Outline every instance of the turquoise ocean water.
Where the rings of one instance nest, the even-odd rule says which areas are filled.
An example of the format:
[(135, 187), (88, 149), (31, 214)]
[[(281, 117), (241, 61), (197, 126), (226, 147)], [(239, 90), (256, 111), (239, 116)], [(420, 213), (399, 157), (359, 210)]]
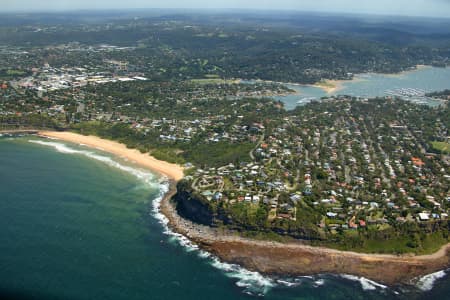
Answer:
[(170, 232), (164, 224), (166, 220), (158, 213), (157, 205), (161, 195), (167, 187), (163, 178), (101, 152), (71, 144), (25, 136), (21, 137), (0, 137), (0, 298), (13, 297), (20, 299), (250, 299), (262, 297), (266, 299), (450, 299), (450, 278), (443, 272), (422, 280), (420, 287), (402, 287), (386, 288), (370, 281), (349, 276), (327, 275), (293, 278), (267, 278), (232, 265), (224, 264), (193, 246), (185, 239)]

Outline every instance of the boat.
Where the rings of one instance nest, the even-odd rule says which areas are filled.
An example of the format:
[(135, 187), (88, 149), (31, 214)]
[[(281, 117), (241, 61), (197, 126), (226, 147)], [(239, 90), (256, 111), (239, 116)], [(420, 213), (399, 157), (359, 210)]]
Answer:
[(384, 93), (387, 95), (401, 97), (423, 97), (426, 95), (426, 91), (422, 89), (414, 88), (397, 88), (399, 89), (390, 90), (386, 90)]

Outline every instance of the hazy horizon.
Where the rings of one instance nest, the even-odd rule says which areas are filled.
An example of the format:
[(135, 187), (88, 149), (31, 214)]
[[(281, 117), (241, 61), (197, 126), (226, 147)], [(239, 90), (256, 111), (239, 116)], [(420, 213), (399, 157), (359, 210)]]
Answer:
[(273, 1), (267, 0), (240, 0), (217, 1), (195, 0), (182, 1), (176, 0), (158, 0), (154, 1), (132, 0), (126, 2), (113, 0), (103, 0), (93, 1), (81, 0), (75, 1), (59, 0), (43, 0), (38, 2), (31, 0), (0, 0), (2, 7), (2, 12), (48, 12), (90, 10), (162, 9), (221, 10), (254, 10), (303, 11), (333, 13), (345, 13), (387, 15), (416, 16), (428, 17), (449, 18), (450, 14), (450, 0), (396, 0), (395, 2), (391, 0), (379, 0), (375, 2), (370, 0), (341, 0), (337, 1), (327, 0), (308, 0), (304, 1), (284, 0)]

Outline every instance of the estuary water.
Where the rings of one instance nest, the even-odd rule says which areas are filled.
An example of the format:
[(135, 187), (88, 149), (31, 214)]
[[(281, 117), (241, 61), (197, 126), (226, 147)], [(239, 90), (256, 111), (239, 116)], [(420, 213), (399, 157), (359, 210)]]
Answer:
[(440, 102), (423, 96), (423, 92), (430, 92), (450, 89), (450, 68), (424, 67), (416, 70), (408, 71), (397, 74), (376, 74), (372, 73), (355, 75), (354, 80), (350, 81), (342, 81), (341, 88), (329, 94), (319, 87), (300, 85), (287, 84), (288, 87), (297, 91), (298, 93), (280, 97), (274, 97), (278, 100), (284, 102), (287, 109), (293, 109), (295, 106), (304, 104), (309, 102), (313, 99), (334, 95), (345, 95), (369, 98), (393, 95), (397, 95), (413, 102), (435, 106), (440, 104)]
[(207, 253), (200, 251), (186, 239), (173, 233), (167, 227), (165, 218), (158, 212), (158, 204), (167, 186), (164, 178), (104, 153), (77, 145), (27, 136), (21, 137), (2, 136), (0, 140), (0, 298), (33, 299), (251, 299), (259, 298), (268, 299), (450, 299), (450, 279), (447, 272), (439, 272), (424, 279), (415, 287), (400, 286), (388, 288), (366, 279), (339, 275), (320, 275), (312, 277), (286, 278), (269, 278), (243, 269), (238, 266), (222, 263)]

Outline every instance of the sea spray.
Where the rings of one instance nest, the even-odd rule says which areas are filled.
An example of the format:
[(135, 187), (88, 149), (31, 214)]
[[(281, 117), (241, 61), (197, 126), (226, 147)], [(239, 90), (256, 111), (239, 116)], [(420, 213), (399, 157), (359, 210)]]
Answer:
[(169, 220), (165, 215), (161, 213), (161, 203), (165, 195), (169, 190), (169, 182), (161, 183), (160, 194), (157, 199), (154, 200), (152, 210), (154, 216), (164, 228), (164, 234), (169, 236), (186, 249), (189, 252), (197, 251), (199, 258), (207, 259), (212, 266), (224, 272), (226, 276), (237, 280), (236, 285), (243, 288), (244, 292), (251, 295), (257, 295), (262, 296), (266, 294), (271, 288), (275, 286), (275, 282), (271, 279), (262, 275), (257, 272), (250, 271), (238, 265), (222, 262), (215, 256), (201, 249), (184, 235), (174, 232), (168, 227)]
[(317, 274), (319, 275), (311, 276), (301, 276), (294, 278), (280, 278), (276, 280), (277, 284), (287, 287), (295, 287), (299, 286), (303, 284), (307, 284), (307, 285), (315, 288), (319, 288), (325, 284), (325, 277), (328, 275)]
[(94, 159), (101, 162), (130, 174), (134, 176), (155, 188), (157, 188), (158, 182), (155, 181), (156, 176), (152, 173), (143, 170), (138, 168), (129, 166), (122, 164), (108, 156), (101, 155), (95, 152), (87, 150), (80, 150), (70, 147), (65, 144), (57, 142), (52, 142), (37, 140), (29, 140), (29, 142), (46, 146), (52, 147), (56, 150), (61, 153), (68, 154), (76, 154), (85, 156), (89, 158)]
[(254, 295), (264, 295), (270, 288), (274, 286), (274, 282), (271, 279), (267, 278), (256, 272), (252, 272), (243, 268), (238, 265), (225, 263), (221, 262), (218, 258), (205, 251), (201, 250), (198, 246), (193, 243), (186, 237), (181, 234), (173, 232), (168, 225), (169, 221), (160, 211), (160, 206), (165, 194), (169, 191), (169, 184), (167, 179), (163, 179), (158, 182), (154, 179), (157, 178), (152, 173), (121, 164), (110, 157), (102, 155), (92, 151), (86, 150), (80, 150), (70, 147), (63, 143), (51, 141), (29, 140), (29, 142), (45, 146), (52, 147), (58, 152), (66, 154), (76, 154), (85, 156), (102, 162), (108, 165), (129, 173), (153, 187), (159, 186), (160, 192), (157, 198), (153, 202), (153, 213), (156, 219), (162, 224), (164, 229), (163, 233), (167, 235), (185, 248), (188, 252), (197, 251), (199, 258), (208, 259), (213, 266), (224, 271), (227, 277), (237, 279), (236, 285), (243, 288), (246, 293)]
[(314, 281), (314, 285), (315, 287), (319, 287), (325, 284), (325, 280), (323, 279), (319, 279)]
[(426, 275), (418, 279), (416, 285), (421, 291), (429, 291), (433, 288), (436, 281), (446, 276), (446, 271), (442, 270), (431, 274)]
[[(272, 288), (276, 286), (295, 287), (307, 282), (312, 286), (317, 288), (325, 285), (325, 280), (321, 277), (328, 275), (306, 276), (302, 276), (292, 279), (271, 278), (264, 276), (257, 272), (253, 272), (245, 269), (238, 265), (221, 262), (219, 259), (210, 253), (202, 250), (195, 244), (183, 235), (172, 231), (168, 226), (169, 220), (160, 212), (160, 206), (165, 194), (169, 191), (169, 184), (167, 179), (163, 178), (159, 181), (155, 180), (159, 178), (152, 173), (120, 163), (108, 156), (102, 155), (93, 151), (76, 149), (64, 144), (50, 139), (53, 141), (29, 140), (29, 142), (45, 146), (52, 147), (58, 152), (66, 154), (76, 154), (86, 156), (133, 175), (140, 180), (154, 188), (159, 188), (159, 195), (152, 203), (152, 211), (154, 216), (164, 228), (163, 232), (189, 252), (196, 252), (200, 258), (208, 260), (212, 266), (223, 271), (226, 276), (237, 280), (236, 285), (242, 288), (244, 292), (253, 295), (264, 295)], [(351, 275), (341, 275), (342, 278), (353, 281), (359, 282), (363, 290), (370, 291), (380, 289), (385, 290), (386, 286), (365, 278)], [(435, 281), (447, 275), (443, 270), (423, 277), (418, 280), (416, 286), (423, 291), (428, 291), (432, 289)]]
[(366, 278), (362, 277), (355, 276), (353, 275), (343, 274), (339, 276), (347, 280), (356, 281), (360, 283), (363, 290), (375, 290), (378, 288), (385, 289), (388, 287), (386, 286)]
[[(272, 288), (277, 286), (294, 287), (300, 286), (303, 283), (308, 282), (312, 287), (317, 288), (322, 287), (325, 283), (325, 278), (321, 278), (328, 275), (306, 276), (301, 276), (294, 278), (272, 278), (264, 276), (257, 272), (250, 271), (238, 265), (220, 261), (217, 257), (201, 249), (184, 235), (174, 232), (168, 227), (169, 220), (161, 211), (160, 207), (165, 194), (169, 191), (169, 182), (161, 183), (160, 194), (158, 198), (153, 201), (153, 206), (152, 211), (154, 216), (164, 228), (164, 234), (168, 235), (188, 252), (197, 251), (199, 258), (208, 259), (212, 266), (224, 272), (226, 276), (237, 280), (236, 285), (244, 289), (245, 293), (252, 295), (264, 296)], [(347, 279), (359, 282), (363, 290), (371, 290), (386, 289), (386, 286), (363, 277), (358, 277), (350, 275), (341, 275)]]
[[(168, 225), (170, 220), (161, 212), (161, 203), (165, 195), (169, 191), (170, 185), (167, 180), (160, 183), (160, 193), (157, 199), (154, 200), (152, 210), (154, 216), (164, 228), (163, 233), (169, 236), (173, 240), (186, 249), (187, 252), (197, 251), (199, 258), (208, 259), (212, 266), (224, 272), (226, 276), (237, 280), (236, 285), (244, 289), (245, 293), (252, 295), (264, 296), (272, 288), (278, 286), (295, 287), (300, 285), (304, 282), (309, 281), (312, 287), (319, 288), (325, 284), (325, 279), (321, 275), (313, 276), (302, 276), (292, 279), (277, 279), (264, 276), (257, 272), (250, 271), (236, 264), (232, 264), (220, 261), (217, 257), (201, 249), (189, 239), (183, 235), (172, 231)], [(374, 281), (362, 277), (358, 277), (350, 275), (341, 275), (347, 279), (359, 282), (364, 290), (369, 290), (386, 289), (387, 287)]]
[[(222, 262), (215, 256), (201, 249), (185, 236), (181, 234), (173, 232), (169, 227), (169, 219), (162, 213), (160, 208), (162, 200), (169, 189), (169, 182), (161, 186), (159, 197), (153, 201), (153, 215), (157, 218), (164, 229), (164, 233), (170, 236), (175, 240), (189, 252), (197, 251), (199, 257), (209, 259), (211, 265), (225, 272), (225, 275), (231, 278), (237, 279), (236, 285), (243, 288), (246, 294), (264, 296), (270, 289), (277, 286), (295, 287), (300, 285), (304, 282), (309, 281), (312, 287), (319, 288), (325, 284), (325, 279), (321, 275), (313, 276), (302, 276), (292, 279), (281, 278), (277, 279), (264, 276), (257, 272), (250, 271), (238, 265)], [(358, 277), (350, 275), (341, 275), (347, 279), (359, 282), (363, 290), (370, 290), (385, 289), (388, 287), (363, 277)]]
[(326, 276), (327, 275), (323, 275), (319, 274), (320, 275), (310, 276), (301, 276), (293, 278), (280, 278), (276, 280), (277, 283), (282, 286), (289, 287), (296, 287), (305, 284), (312, 287), (317, 288), (325, 284), (325, 278), (322, 278)]

